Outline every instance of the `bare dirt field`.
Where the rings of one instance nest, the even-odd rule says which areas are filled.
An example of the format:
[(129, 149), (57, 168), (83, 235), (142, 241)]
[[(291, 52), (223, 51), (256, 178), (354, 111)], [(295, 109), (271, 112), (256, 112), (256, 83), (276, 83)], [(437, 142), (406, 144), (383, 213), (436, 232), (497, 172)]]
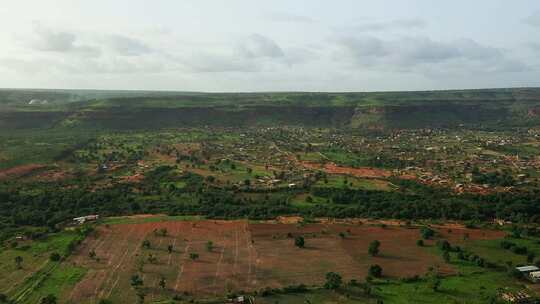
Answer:
[[(96, 236), (88, 238), (68, 262), (90, 269), (86, 275), (65, 299), (77, 303), (96, 303), (99, 299), (107, 298), (113, 301), (131, 299), (135, 302), (135, 292), (130, 285), (130, 277), (137, 273), (142, 276), (147, 299), (154, 300), (185, 293), (205, 297), (225, 294), (230, 291), (236, 292), (261, 289), (267, 287), (280, 287), (296, 284), (319, 284), (323, 282), (325, 274), (330, 271), (340, 272), (345, 279), (364, 279), (370, 264), (380, 264), (386, 277), (403, 277), (424, 274), (431, 267), (437, 267), (444, 273), (454, 272), (441, 258), (425, 248), (415, 245), (420, 234), (418, 229), (391, 226), (386, 228), (362, 224), (322, 223), (304, 225), (279, 223), (250, 223), (246, 221), (179, 221), (120, 224), (99, 227)], [(448, 232), (449, 227), (439, 227), (438, 232), (451, 240), (462, 239), (466, 232), (471, 240), (502, 237), (499, 233), (486, 232), (482, 230), (453, 227), (452, 231)], [(368, 255), (367, 248), (372, 240), (381, 241), (380, 254), (374, 258)], [(305, 248), (294, 247), (294, 237), (300, 235), (305, 238)], [(167, 236), (160, 236), (153, 232), (163, 228), (168, 230)], [(161, 289), (158, 283), (162, 277), (166, 280), (166, 289)], [(141, 247), (144, 240), (150, 240), (150, 248)], [(208, 251), (207, 241), (213, 242), (213, 249)], [(154, 263), (147, 260), (150, 254), (157, 259)], [(91, 250), (95, 250), (96, 258), (88, 257)], [(190, 258), (191, 253), (199, 254), (198, 260)], [(174, 248), (172, 254), (166, 250), (170, 244)]]

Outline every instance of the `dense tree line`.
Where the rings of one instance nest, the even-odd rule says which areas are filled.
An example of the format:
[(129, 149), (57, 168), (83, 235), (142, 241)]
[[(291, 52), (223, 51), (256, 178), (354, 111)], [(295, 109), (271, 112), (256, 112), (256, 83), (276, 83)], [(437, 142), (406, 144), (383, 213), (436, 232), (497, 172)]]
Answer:
[(460, 195), (408, 181), (394, 181), (403, 191), (372, 191), (341, 188), (315, 187), (311, 189), (311, 194), (318, 197), (326, 198), (326, 202), (299, 207), (290, 204), (286, 198), (301, 190), (285, 190), (281, 193), (271, 192), (259, 198), (247, 198), (239, 194), (237, 190), (227, 190), (206, 186), (202, 177), (192, 174), (177, 177), (187, 185), (182, 188), (163, 186), (161, 179), (172, 179), (168, 170), (161, 168), (152, 175), (153, 179), (147, 179), (140, 184), (113, 183), (109, 188), (97, 189), (91, 184), (81, 180), (75, 185), (65, 185), (61, 183), (45, 183), (19, 184), (12, 182), (0, 183), (0, 229), (5, 237), (24, 226), (46, 227), (51, 230), (56, 229), (58, 225), (74, 217), (89, 214), (99, 214), (103, 216), (135, 214), (142, 213), (158, 213), (194, 215), (203, 215), (213, 218), (241, 218), (265, 219), (287, 214), (297, 214), (309, 217), (362, 217), (408, 219), (448, 219), (484, 221), (499, 218), (511, 220), (515, 222), (540, 222), (540, 191), (535, 191), (520, 193), (502, 193), (487, 195), (464, 194)]

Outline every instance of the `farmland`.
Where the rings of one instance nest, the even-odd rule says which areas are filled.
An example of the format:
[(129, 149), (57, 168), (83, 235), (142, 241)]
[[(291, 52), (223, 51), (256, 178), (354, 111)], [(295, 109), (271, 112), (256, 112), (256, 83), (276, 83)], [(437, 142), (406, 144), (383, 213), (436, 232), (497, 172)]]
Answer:
[[(267, 288), (280, 288), (297, 284), (320, 285), (324, 282), (324, 275), (330, 271), (338, 272), (347, 280), (365, 278), (370, 264), (380, 264), (385, 270), (385, 277), (394, 279), (425, 275), (430, 267), (436, 268), (440, 274), (452, 275), (457, 273), (458, 268), (446, 264), (440, 256), (429, 251), (436, 242), (427, 240), (424, 248), (417, 246), (416, 241), (420, 236), (419, 229), (414, 227), (389, 226), (385, 227), (359, 221), (337, 223), (325, 222), (309, 224), (285, 224), (272, 222), (250, 223), (246, 221), (188, 220), (170, 221), (166, 220), (104, 225), (99, 227), (94, 237), (89, 237), (66, 263), (89, 270), (68, 296), (68, 300), (78, 303), (91, 303), (103, 298), (118, 302), (122, 299), (135, 298), (135, 293), (129, 284), (131, 274), (140, 273), (145, 287), (146, 295), (150, 302), (170, 298), (177, 294), (193, 297), (217, 297), (229, 293), (253, 292)], [(505, 232), (454, 227), (450, 235), (443, 226), (434, 229), (440, 232), (440, 237), (447, 237), (458, 244), (495, 240), (503, 237)], [(376, 239), (381, 242), (381, 253), (376, 256), (370, 256), (367, 249), (370, 242)], [(304, 248), (295, 247), (293, 241), (296, 236), (305, 236), (306, 244)], [(168, 283), (165, 289), (157, 285), (162, 277)], [(194, 260), (189, 257), (193, 252), (200, 256)], [(145, 240), (151, 244), (147, 247), (141, 246)], [(149, 255), (156, 258), (152, 263), (148, 261)], [(158, 233), (164, 229), (168, 232), (165, 236)], [(95, 258), (88, 257), (91, 251), (95, 252)], [(469, 235), (467, 242), (462, 241), (465, 234)], [(213, 243), (210, 250), (207, 245), (209, 241)], [(168, 252), (169, 244), (174, 248)], [(340, 232), (347, 236), (341, 237)]]

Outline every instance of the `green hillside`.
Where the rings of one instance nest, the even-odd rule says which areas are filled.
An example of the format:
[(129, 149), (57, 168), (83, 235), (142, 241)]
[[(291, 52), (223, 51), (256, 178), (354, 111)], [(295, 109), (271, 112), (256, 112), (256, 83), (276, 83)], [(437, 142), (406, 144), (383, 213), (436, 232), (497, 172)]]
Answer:
[(19, 129), (77, 127), (104, 129), (137, 129), (200, 126), (259, 126), (279, 124), (301, 126), (342, 127), (387, 129), (400, 128), (455, 127), (463, 124), (478, 127), (498, 127), (531, 126), (540, 123), (540, 89), (535, 88), (519, 89), (454, 90), (444, 91), (400, 92), (342, 93), (201, 93), (126, 91), (0, 90), (0, 127), (7, 129)]

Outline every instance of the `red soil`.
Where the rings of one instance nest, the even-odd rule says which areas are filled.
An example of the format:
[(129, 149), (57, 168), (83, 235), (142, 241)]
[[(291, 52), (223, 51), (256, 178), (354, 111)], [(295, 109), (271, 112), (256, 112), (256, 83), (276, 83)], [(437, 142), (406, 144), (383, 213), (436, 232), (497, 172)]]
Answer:
[(0, 180), (15, 177), (19, 177), (30, 174), (31, 173), (36, 170), (46, 167), (45, 165), (35, 164), (29, 164), (27, 165), (23, 165), (3, 170), (0, 170)]
[[(89, 237), (72, 257), (71, 262), (90, 270), (85, 277), (74, 289), (68, 299), (76, 303), (93, 303), (102, 298), (108, 298), (114, 301), (130, 299), (135, 302), (135, 293), (130, 284), (130, 276), (138, 272), (143, 278), (148, 300), (155, 301), (181, 293), (188, 292), (198, 296), (223, 295), (229, 291), (258, 290), (267, 287), (281, 287), (293, 284), (322, 284), (326, 273), (330, 271), (339, 272), (346, 279), (364, 279), (370, 264), (378, 264), (382, 266), (385, 276), (400, 277), (425, 274), (429, 267), (438, 267), (443, 274), (454, 272), (441, 258), (415, 244), (420, 235), (419, 230), (393, 226), (385, 228), (363, 224), (331, 223), (301, 225), (297, 224), (267, 223), (250, 224), (246, 221), (207, 221), (194, 222), (183, 221), (112, 225), (108, 228), (103, 226), (98, 227), (98, 237)], [(468, 233), (471, 240), (503, 237), (501, 232), (476, 229), (468, 229), (458, 226), (435, 227), (441, 235), (452, 243), (464, 242), (463, 234)], [(380, 255), (375, 257), (368, 256), (367, 250), (369, 243), (376, 239), (381, 242)], [(294, 238), (298, 235), (305, 236), (306, 248), (301, 249), (294, 246)], [(156, 236), (152, 231), (163, 228), (168, 229), (168, 237)], [(160, 277), (166, 278), (167, 286), (164, 291), (158, 287)], [(145, 238), (151, 242), (152, 249), (144, 249), (140, 246)], [(89, 259), (89, 250), (95, 250), (99, 261)], [(157, 263), (152, 264), (147, 261), (149, 253), (158, 258)], [(140, 258), (145, 260), (143, 271), (139, 272), (137, 265)], [(205, 248), (208, 241), (213, 241), (214, 249), (210, 252)], [(201, 257), (197, 260), (190, 259), (189, 253), (198, 253)], [(166, 249), (169, 244), (174, 246), (174, 252), (170, 255)], [(340, 231), (346, 234), (345, 239), (339, 236)]]

